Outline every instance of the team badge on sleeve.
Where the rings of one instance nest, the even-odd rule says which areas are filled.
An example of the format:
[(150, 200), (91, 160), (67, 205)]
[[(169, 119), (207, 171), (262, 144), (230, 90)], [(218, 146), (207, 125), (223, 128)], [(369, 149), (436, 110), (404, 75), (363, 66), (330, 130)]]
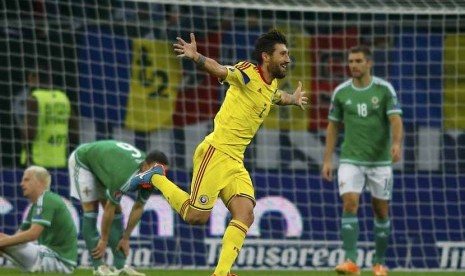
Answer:
[(206, 195), (201, 195), (199, 198), (199, 203), (203, 205), (207, 204), (209, 201), (209, 197)]

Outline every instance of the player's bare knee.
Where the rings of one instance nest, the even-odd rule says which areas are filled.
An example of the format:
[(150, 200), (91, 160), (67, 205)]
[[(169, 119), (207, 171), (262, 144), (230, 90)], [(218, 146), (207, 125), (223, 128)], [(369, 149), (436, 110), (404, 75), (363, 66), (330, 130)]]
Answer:
[(241, 221), (243, 223), (249, 227), (253, 224), (254, 220), (254, 216), (253, 209), (249, 209), (251, 210), (243, 211), (245, 212), (234, 214), (236, 215), (232, 217), (232, 219)]
[(353, 213), (353, 214), (357, 213), (358, 207), (359, 207), (358, 202), (348, 200), (350, 201), (345, 201), (343, 204), (343, 209), (344, 213)]
[(245, 224), (249, 227), (251, 226), (254, 220), (254, 215), (253, 211), (254, 207), (253, 201), (249, 198), (246, 197), (236, 196), (231, 202), (228, 207), (228, 208), (231, 213), (232, 219), (241, 221), (241, 222)]
[(373, 200), (372, 205), (375, 218), (383, 220), (388, 218), (389, 214), (389, 205), (388, 201), (380, 200)]
[(193, 210), (189, 210), (185, 218), (185, 220), (188, 224), (195, 225), (201, 225), (206, 224), (209, 218), (210, 212), (202, 212)]
[(206, 219), (205, 219), (202, 217), (186, 217), (185, 221), (189, 224), (194, 225), (202, 225), (206, 224), (207, 220), (208, 222), (208, 218)]
[(247, 216), (248, 214), (247, 219), (247, 221), (243, 222), (249, 227), (253, 224), (254, 220), (254, 213), (252, 208), (248, 213)]

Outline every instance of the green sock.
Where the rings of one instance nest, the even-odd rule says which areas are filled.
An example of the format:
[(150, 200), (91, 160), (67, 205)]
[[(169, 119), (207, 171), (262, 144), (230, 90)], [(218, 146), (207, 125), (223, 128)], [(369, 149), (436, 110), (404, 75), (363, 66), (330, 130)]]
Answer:
[(85, 212), (82, 221), (82, 235), (85, 242), (91, 258), (94, 269), (103, 264), (103, 260), (92, 258), (92, 251), (97, 245), (100, 238), (99, 234), (97, 230), (97, 217), (98, 213), (94, 211), (89, 212)]
[(384, 266), (385, 259), (385, 255), (388, 247), (388, 243), (390, 234), (390, 220), (391, 219), (387, 218), (383, 220), (381, 220), (375, 219), (374, 225), (375, 247), (375, 255), (373, 259), (373, 264), (383, 264)]
[(346, 259), (351, 259), (355, 264), (357, 260), (357, 242), (359, 234), (359, 224), (357, 216), (354, 214), (348, 213), (344, 213), (342, 217), (341, 224), (341, 235), (343, 243), (342, 247), (346, 254)]
[(123, 235), (122, 216), (121, 214), (115, 214), (114, 217), (113, 222), (111, 226), (110, 232), (109, 239), (108, 243), (112, 251), (113, 255), (113, 265), (118, 269), (122, 269), (124, 266), (126, 262), (126, 257), (121, 250), (116, 251), (116, 247), (122, 236)]

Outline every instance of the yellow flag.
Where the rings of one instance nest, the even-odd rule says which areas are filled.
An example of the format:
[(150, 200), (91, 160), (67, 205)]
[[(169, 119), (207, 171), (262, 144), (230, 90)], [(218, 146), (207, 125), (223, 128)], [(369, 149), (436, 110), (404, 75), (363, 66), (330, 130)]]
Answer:
[(443, 64), (444, 68), (444, 93), (443, 102), (444, 124), (445, 129), (465, 130), (465, 48), (465, 35), (447, 34), (444, 44), (444, 60)]
[(132, 44), (133, 54), (131, 66), (130, 89), (128, 97), (125, 124), (127, 128), (137, 131), (152, 131), (162, 129), (168, 129), (172, 127), (172, 117), (175, 107), (178, 86), (181, 80), (181, 74), (180, 63), (172, 49), (171, 44), (166, 41), (162, 41), (142, 39), (133, 39)]

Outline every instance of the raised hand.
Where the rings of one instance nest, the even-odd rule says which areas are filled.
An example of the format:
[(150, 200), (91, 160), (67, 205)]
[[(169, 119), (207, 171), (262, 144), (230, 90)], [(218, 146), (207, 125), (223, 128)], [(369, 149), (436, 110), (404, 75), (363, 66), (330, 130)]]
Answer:
[(179, 58), (186, 57), (192, 59), (196, 58), (198, 56), (196, 42), (194, 33), (190, 33), (190, 38), (191, 42), (189, 43), (184, 40), (180, 37), (176, 37), (178, 43), (173, 44), (174, 48), (174, 51), (178, 54), (177, 57), (181, 57)]
[(304, 95), (307, 93), (304, 91), (302, 91), (302, 85), (301, 81), (299, 81), (298, 86), (293, 95), (295, 99), (295, 105), (299, 106), (303, 111), (308, 103), (308, 97)]

